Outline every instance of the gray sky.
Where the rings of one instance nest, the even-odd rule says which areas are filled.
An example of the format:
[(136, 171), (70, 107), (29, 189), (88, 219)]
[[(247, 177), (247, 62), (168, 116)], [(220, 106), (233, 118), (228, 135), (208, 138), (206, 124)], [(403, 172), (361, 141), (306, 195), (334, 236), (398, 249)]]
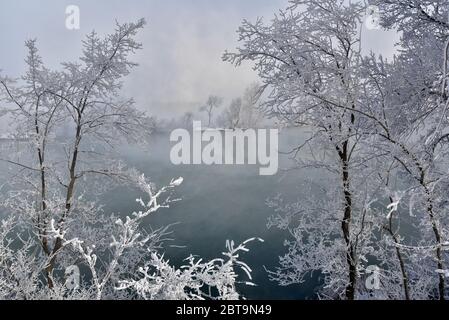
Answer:
[[(107, 33), (112, 31), (115, 19), (121, 22), (134, 21), (142, 17), (147, 19), (148, 24), (139, 36), (145, 48), (132, 59), (141, 65), (134, 70), (125, 83), (126, 95), (135, 98), (139, 107), (161, 117), (170, 117), (185, 111), (196, 111), (199, 105), (204, 102), (210, 93), (222, 96), (229, 100), (242, 94), (246, 86), (258, 78), (248, 65), (238, 68), (221, 61), (221, 56), (226, 49), (231, 50), (237, 46), (237, 36), (236, 31), (243, 18), (254, 20), (261, 15), (267, 20), (271, 18), (277, 10), (286, 7), (287, 0), (129, 0), (125, 1), (113, 0), (75, 0), (71, 1), (61, 0), (0, 0), (0, 67), (5, 75), (16, 76), (20, 75), (24, 67), (23, 60), (26, 54), (23, 43), (26, 39), (37, 38), (42, 57), (49, 67), (57, 67), (60, 62), (75, 59), (80, 56), (81, 40), (85, 34), (94, 29), (100, 33)], [(364, 51), (374, 50), (388, 56), (392, 54), (395, 35), (376, 30), (365, 30)], [(79, 5), (81, 12), (81, 30), (71, 31), (65, 28), (65, 7), (70, 4)]]

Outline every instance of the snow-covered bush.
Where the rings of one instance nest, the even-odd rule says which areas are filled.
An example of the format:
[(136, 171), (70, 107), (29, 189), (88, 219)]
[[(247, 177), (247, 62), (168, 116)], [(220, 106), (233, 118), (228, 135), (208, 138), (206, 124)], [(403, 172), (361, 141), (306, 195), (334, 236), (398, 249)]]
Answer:
[[(118, 289), (134, 289), (143, 299), (172, 300), (209, 299), (234, 300), (241, 298), (236, 286), (238, 282), (237, 267), (245, 273), (249, 280), (251, 280), (251, 268), (239, 259), (239, 253), (249, 251), (246, 246), (250, 242), (257, 239), (253, 238), (245, 241), (236, 247), (233, 241), (226, 241), (226, 247), (228, 251), (223, 253), (226, 258), (219, 258), (208, 261), (190, 256), (184, 260), (188, 263), (178, 268), (176, 268), (170, 265), (168, 260), (156, 253), (152, 253), (150, 261), (144, 267), (138, 268), (142, 278), (136, 280), (120, 280), (120, 285)], [(248, 285), (254, 285), (251, 281), (244, 281), (243, 284)]]
[[(64, 250), (52, 276), (53, 287), (49, 288), (44, 276), (47, 265), (52, 258), (37, 254), (40, 249), (31, 233), (24, 239), (25, 230), (12, 218), (2, 220), (0, 227), (0, 299), (131, 299), (135, 298), (154, 299), (237, 299), (241, 298), (236, 285), (241, 282), (247, 285), (254, 285), (249, 281), (239, 281), (238, 270), (242, 270), (251, 281), (251, 268), (240, 260), (239, 253), (248, 251), (247, 244), (256, 239), (250, 239), (237, 246), (231, 241), (227, 241), (226, 246), (228, 251), (223, 254), (225, 258), (205, 262), (192, 256), (186, 259), (188, 264), (179, 268), (173, 267), (160, 251), (159, 243), (163, 240), (165, 229), (146, 233), (142, 227), (143, 220), (162, 208), (169, 208), (170, 204), (180, 199), (172, 198), (172, 191), (183, 182), (183, 178), (172, 180), (169, 185), (158, 189), (141, 175), (138, 180), (139, 187), (146, 195), (147, 200), (137, 199), (143, 209), (123, 219), (117, 217), (112, 227), (105, 219), (103, 222), (109, 235), (106, 248), (101, 244), (83, 240), (80, 236), (69, 238), (73, 233), (68, 228), (58, 229), (54, 220), (50, 221), (49, 239), (62, 239), (61, 250)], [(76, 286), (69, 286), (70, 276), (63, 272), (70, 269), (72, 262), (87, 272), (86, 277), (75, 279)], [(100, 220), (96, 220), (97, 226), (93, 231), (104, 235)]]

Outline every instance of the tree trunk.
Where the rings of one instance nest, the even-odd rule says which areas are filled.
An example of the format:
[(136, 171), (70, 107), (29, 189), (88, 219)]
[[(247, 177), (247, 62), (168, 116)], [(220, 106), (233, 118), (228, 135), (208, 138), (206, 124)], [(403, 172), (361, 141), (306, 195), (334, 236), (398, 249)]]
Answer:
[[(78, 150), (81, 139), (81, 127), (79, 124), (76, 131), (76, 140), (71, 162), (69, 170), (70, 180), (67, 190), (66, 196), (65, 209), (63, 215), (59, 221), (59, 225), (63, 224), (72, 207), (72, 201), (74, 194), (75, 190), (76, 176), (76, 169), (78, 154)], [(56, 257), (63, 244), (62, 239), (58, 237), (55, 241), (55, 244), (51, 253), (52, 256), (46, 269), (48, 284), (49, 288), (53, 288), (53, 282), (51, 278), (52, 273), (55, 266), (56, 261)]]
[[(408, 277), (401, 251), (399, 247), (400, 242), (396, 234), (394, 233), (393, 228), (393, 214), (391, 214), (389, 219), (389, 223), (388, 228), (385, 228), (388, 232), (392, 238), (396, 246), (395, 245), (395, 250), (396, 254), (400, 267), (401, 274), (402, 276), (402, 281), (404, 292), (405, 300), (410, 300), (410, 293), (409, 288)], [(390, 203), (394, 202), (392, 198), (390, 196)]]
[[(426, 193), (427, 197), (427, 212), (430, 219), (432, 225), (432, 229), (435, 237), (437, 249), (436, 250), (437, 268), (440, 270), (444, 270), (444, 265), (442, 255), (442, 244), (443, 246), (441, 235), (436, 222), (433, 210), (433, 204), (429, 190), (424, 182), (424, 178), (422, 178), (422, 183)], [(438, 274), (439, 278), (438, 291), (440, 300), (445, 300), (445, 278), (443, 274), (440, 273)]]
[(348, 146), (349, 142), (345, 141), (339, 153), (342, 167), (342, 178), (344, 197), (344, 215), (341, 226), (346, 246), (346, 259), (348, 267), (349, 281), (345, 291), (346, 298), (349, 300), (354, 300), (355, 296), (357, 281), (357, 269), (355, 253), (355, 249), (352, 243), (350, 233), (350, 227), (352, 216), (352, 194), (350, 188), (349, 162), (348, 157)]

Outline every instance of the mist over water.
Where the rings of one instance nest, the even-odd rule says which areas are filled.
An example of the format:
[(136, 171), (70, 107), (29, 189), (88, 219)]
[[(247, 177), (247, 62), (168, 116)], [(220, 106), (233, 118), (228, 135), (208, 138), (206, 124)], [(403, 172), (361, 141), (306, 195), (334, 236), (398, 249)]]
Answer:
[[(172, 204), (170, 208), (161, 210), (146, 219), (145, 223), (154, 228), (175, 224), (171, 228), (173, 241), (165, 243), (166, 257), (179, 266), (190, 253), (206, 258), (217, 258), (224, 251), (226, 239), (234, 240), (238, 243), (252, 237), (259, 237), (265, 240), (264, 244), (256, 242), (250, 245), (251, 250), (242, 258), (253, 270), (253, 281), (258, 287), (241, 286), (241, 291), (247, 299), (305, 299), (314, 297), (313, 289), (319, 284), (315, 275), (303, 284), (283, 287), (269, 280), (266, 270), (274, 270), (278, 264), (278, 257), (286, 252), (283, 241), (289, 237), (288, 231), (267, 228), (268, 218), (274, 213), (265, 203), (266, 199), (281, 194), (287, 200), (293, 201), (303, 196), (302, 185), (310, 179), (319, 184), (320, 177), (325, 173), (311, 170), (283, 170), (294, 165), (287, 155), (280, 155), (280, 168), (275, 176), (259, 176), (259, 165), (172, 165), (170, 161), (170, 148), (175, 143), (170, 143), (168, 134), (158, 134), (151, 137), (149, 148), (143, 149), (127, 145), (121, 149), (121, 154), (128, 165), (137, 169), (159, 186), (167, 184), (172, 178), (183, 177), (185, 182), (175, 192), (182, 200)], [(118, 187), (112, 190), (102, 197), (106, 212), (113, 212), (127, 215), (140, 208), (134, 199), (142, 196), (131, 189)], [(306, 136), (304, 132), (298, 129), (285, 129), (280, 132), (279, 150), (285, 153), (303, 142)]]
[[(225, 251), (225, 240), (234, 240), (237, 244), (251, 237), (261, 237), (265, 242), (254, 242), (249, 245), (250, 251), (241, 257), (252, 269), (253, 282), (258, 287), (239, 285), (239, 291), (248, 299), (316, 299), (317, 287), (322, 284), (319, 273), (306, 275), (304, 283), (283, 287), (270, 280), (268, 270), (275, 270), (279, 263), (279, 256), (283, 256), (287, 250), (283, 243), (290, 238), (289, 231), (275, 228), (268, 229), (267, 224), (269, 218), (275, 212), (266, 205), (266, 200), (279, 195), (288, 203), (311, 197), (310, 190), (318, 195), (319, 186), (326, 186), (329, 182), (329, 173), (323, 169), (295, 169), (295, 162), (291, 159), (294, 154), (287, 154), (294, 148), (304, 143), (309, 135), (308, 129), (291, 128), (281, 130), (279, 136), (279, 172), (272, 176), (260, 176), (259, 165), (174, 165), (170, 160), (170, 150), (177, 142), (170, 142), (169, 133), (153, 134), (145, 147), (136, 145), (124, 145), (119, 148), (118, 155), (128, 167), (136, 169), (158, 186), (165, 186), (173, 179), (184, 177), (184, 183), (177, 188), (174, 196), (182, 200), (171, 204), (170, 208), (159, 210), (145, 219), (143, 227), (147, 229), (156, 229), (170, 226), (169, 241), (165, 241), (162, 251), (170, 262), (179, 267), (190, 254), (206, 259), (221, 258), (221, 253)], [(145, 200), (145, 195), (138, 190), (125, 186), (114, 186), (96, 200), (105, 213), (127, 216), (142, 209), (135, 200), (141, 197)], [(8, 179), (18, 170), (15, 166), (0, 161), (0, 193), (4, 194), (9, 190)], [(419, 237), (406, 219), (403, 236), (410, 241)], [(82, 188), (88, 196), (92, 185), (87, 181)], [(240, 280), (247, 281), (246, 274)], [(307, 153), (298, 156), (308, 157)], [(19, 142), (16, 148), (21, 149)], [(5, 213), (0, 211), (0, 216)]]
[[(281, 130), (279, 137), (279, 172), (272, 176), (263, 176), (259, 174), (260, 165), (173, 165), (170, 160), (170, 149), (176, 143), (170, 142), (169, 134), (155, 134), (150, 137), (149, 145), (144, 147), (128, 145), (119, 148), (119, 154), (126, 165), (137, 169), (158, 186), (166, 185), (173, 178), (183, 177), (184, 181), (174, 195), (182, 200), (171, 204), (170, 208), (157, 211), (146, 219), (144, 227), (155, 229), (171, 225), (169, 238), (174, 239), (164, 243), (165, 257), (178, 266), (183, 265), (185, 259), (191, 254), (207, 259), (214, 258), (222, 258), (221, 253), (225, 251), (225, 242), (229, 239), (239, 243), (249, 238), (258, 237), (264, 239), (264, 243), (254, 242), (249, 245), (250, 251), (241, 257), (253, 270), (253, 281), (258, 287), (240, 285), (239, 291), (248, 299), (308, 299), (315, 298), (316, 287), (320, 284), (318, 274), (310, 275), (303, 284), (283, 287), (270, 280), (266, 270), (275, 270), (279, 262), (279, 257), (285, 254), (287, 249), (284, 245), (284, 241), (289, 238), (288, 231), (282, 231), (275, 228), (267, 229), (268, 218), (275, 212), (266, 205), (266, 200), (280, 194), (287, 201), (292, 202), (307, 196), (304, 186), (320, 185), (326, 177), (327, 173), (321, 170), (306, 170), (292, 169), (295, 164), (286, 153), (302, 143), (307, 137), (307, 130), (295, 128)], [(116, 186), (106, 192), (98, 200), (105, 213), (113, 213), (125, 216), (141, 209), (135, 200), (141, 197), (145, 200), (145, 195), (133, 188), (122, 186)], [(0, 161), (1, 193), (7, 192), (8, 177), (18, 168)], [(241, 280), (247, 280), (243, 274)]]

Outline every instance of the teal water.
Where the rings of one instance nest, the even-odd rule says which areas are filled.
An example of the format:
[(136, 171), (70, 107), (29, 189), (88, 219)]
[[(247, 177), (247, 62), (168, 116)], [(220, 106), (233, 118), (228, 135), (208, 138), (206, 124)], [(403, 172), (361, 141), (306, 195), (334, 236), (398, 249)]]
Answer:
[[(268, 198), (281, 194), (287, 200), (295, 201), (299, 197), (304, 196), (303, 186), (309, 179), (318, 184), (323, 172), (311, 170), (283, 170), (293, 166), (290, 156), (281, 154), (278, 174), (271, 176), (260, 176), (258, 165), (183, 165), (175, 166), (170, 161), (170, 150), (174, 143), (170, 143), (168, 135), (159, 134), (152, 136), (148, 147), (127, 146), (121, 147), (119, 153), (127, 166), (136, 168), (153, 182), (160, 186), (168, 184), (172, 178), (183, 177), (185, 182), (176, 190), (176, 196), (182, 200), (172, 204), (170, 208), (159, 211), (144, 220), (144, 228), (157, 228), (171, 225), (171, 241), (164, 244), (165, 257), (178, 266), (191, 254), (208, 259), (220, 257), (225, 248), (225, 240), (233, 240), (238, 243), (254, 236), (264, 239), (264, 243), (254, 242), (249, 245), (250, 251), (240, 257), (252, 268), (253, 281), (257, 287), (240, 285), (240, 292), (248, 299), (315, 299), (316, 286), (320, 283), (316, 275), (302, 284), (282, 287), (268, 278), (267, 270), (274, 270), (278, 264), (278, 257), (285, 253), (284, 241), (289, 236), (287, 231), (267, 228), (268, 219), (274, 212), (264, 204)], [(128, 215), (140, 209), (135, 199), (145, 196), (134, 189), (118, 186), (101, 196), (99, 200), (105, 211), (122, 215)], [(279, 139), (279, 151), (286, 152), (304, 141), (306, 134), (296, 129), (286, 129), (281, 132)], [(14, 170), (10, 165), (0, 162), (0, 179), (4, 182), (7, 169)]]
[[(275, 176), (259, 176), (259, 166), (245, 165), (216, 165), (212, 166), (200, 165), (172, 165), (169, 158), (171, 144), (167, 135), (155, 135), (151, 141), (148, 149), (144, 150), (134, 147), (124, 147), (121, 152), (127, 164), (138, 169), (158, 185), (167, 184), (171, 178), (184, 177), (184, 183), (178, 188), (176, 194), (183, 200), (173, 204), (170, 208), (159, 211), (145, 221), (154, 228), (176, 223), (172, 228), (174, 241), (170, 244), (177, 247), (166, 247), (166, 256), (174, 263), (179, 265), (190, 253), (207, 258), (219, 257), (225, 248), (225, 240), (230, 239), (240, 242), (252, 237), (261, 237), (266, 242), (250, 244), (250, 250), (243, 258), (253, 270), (253, 280), (258, 287), (241, 286), (240, 290), (247, 299), (303, 299), (314, 298), (315, 287), (320, 283), (315, 275), (303, 284), (283, 287), (269, 280), (266, 270), (274, 270), (278, 263), (278, 256), (285, 254), (284, 240), (288, 237), (288, 232), (266, 228), (268, 217), (274, 213), (265, 204), (266, 199), (281, 194), (287, 199), (295, 200), (301, 193), (301, 185), (308, 179), (318, 180), (321, 172), (293, 170), (285, 171), (284, 168), (290, 168), (293, 164), (287, 155), (280, 155), (280, 170)], [(104, 196), (105, 209), (124, 214), (139, 209), (135, 203), (136, 195), (135, 191), (124, 188), (116, 188)], [(298, 131), (289, 129), (281, 132), (279, 148), (281, 152), (289, 151), (292, 147), (301, 143), (304, 139)]]

